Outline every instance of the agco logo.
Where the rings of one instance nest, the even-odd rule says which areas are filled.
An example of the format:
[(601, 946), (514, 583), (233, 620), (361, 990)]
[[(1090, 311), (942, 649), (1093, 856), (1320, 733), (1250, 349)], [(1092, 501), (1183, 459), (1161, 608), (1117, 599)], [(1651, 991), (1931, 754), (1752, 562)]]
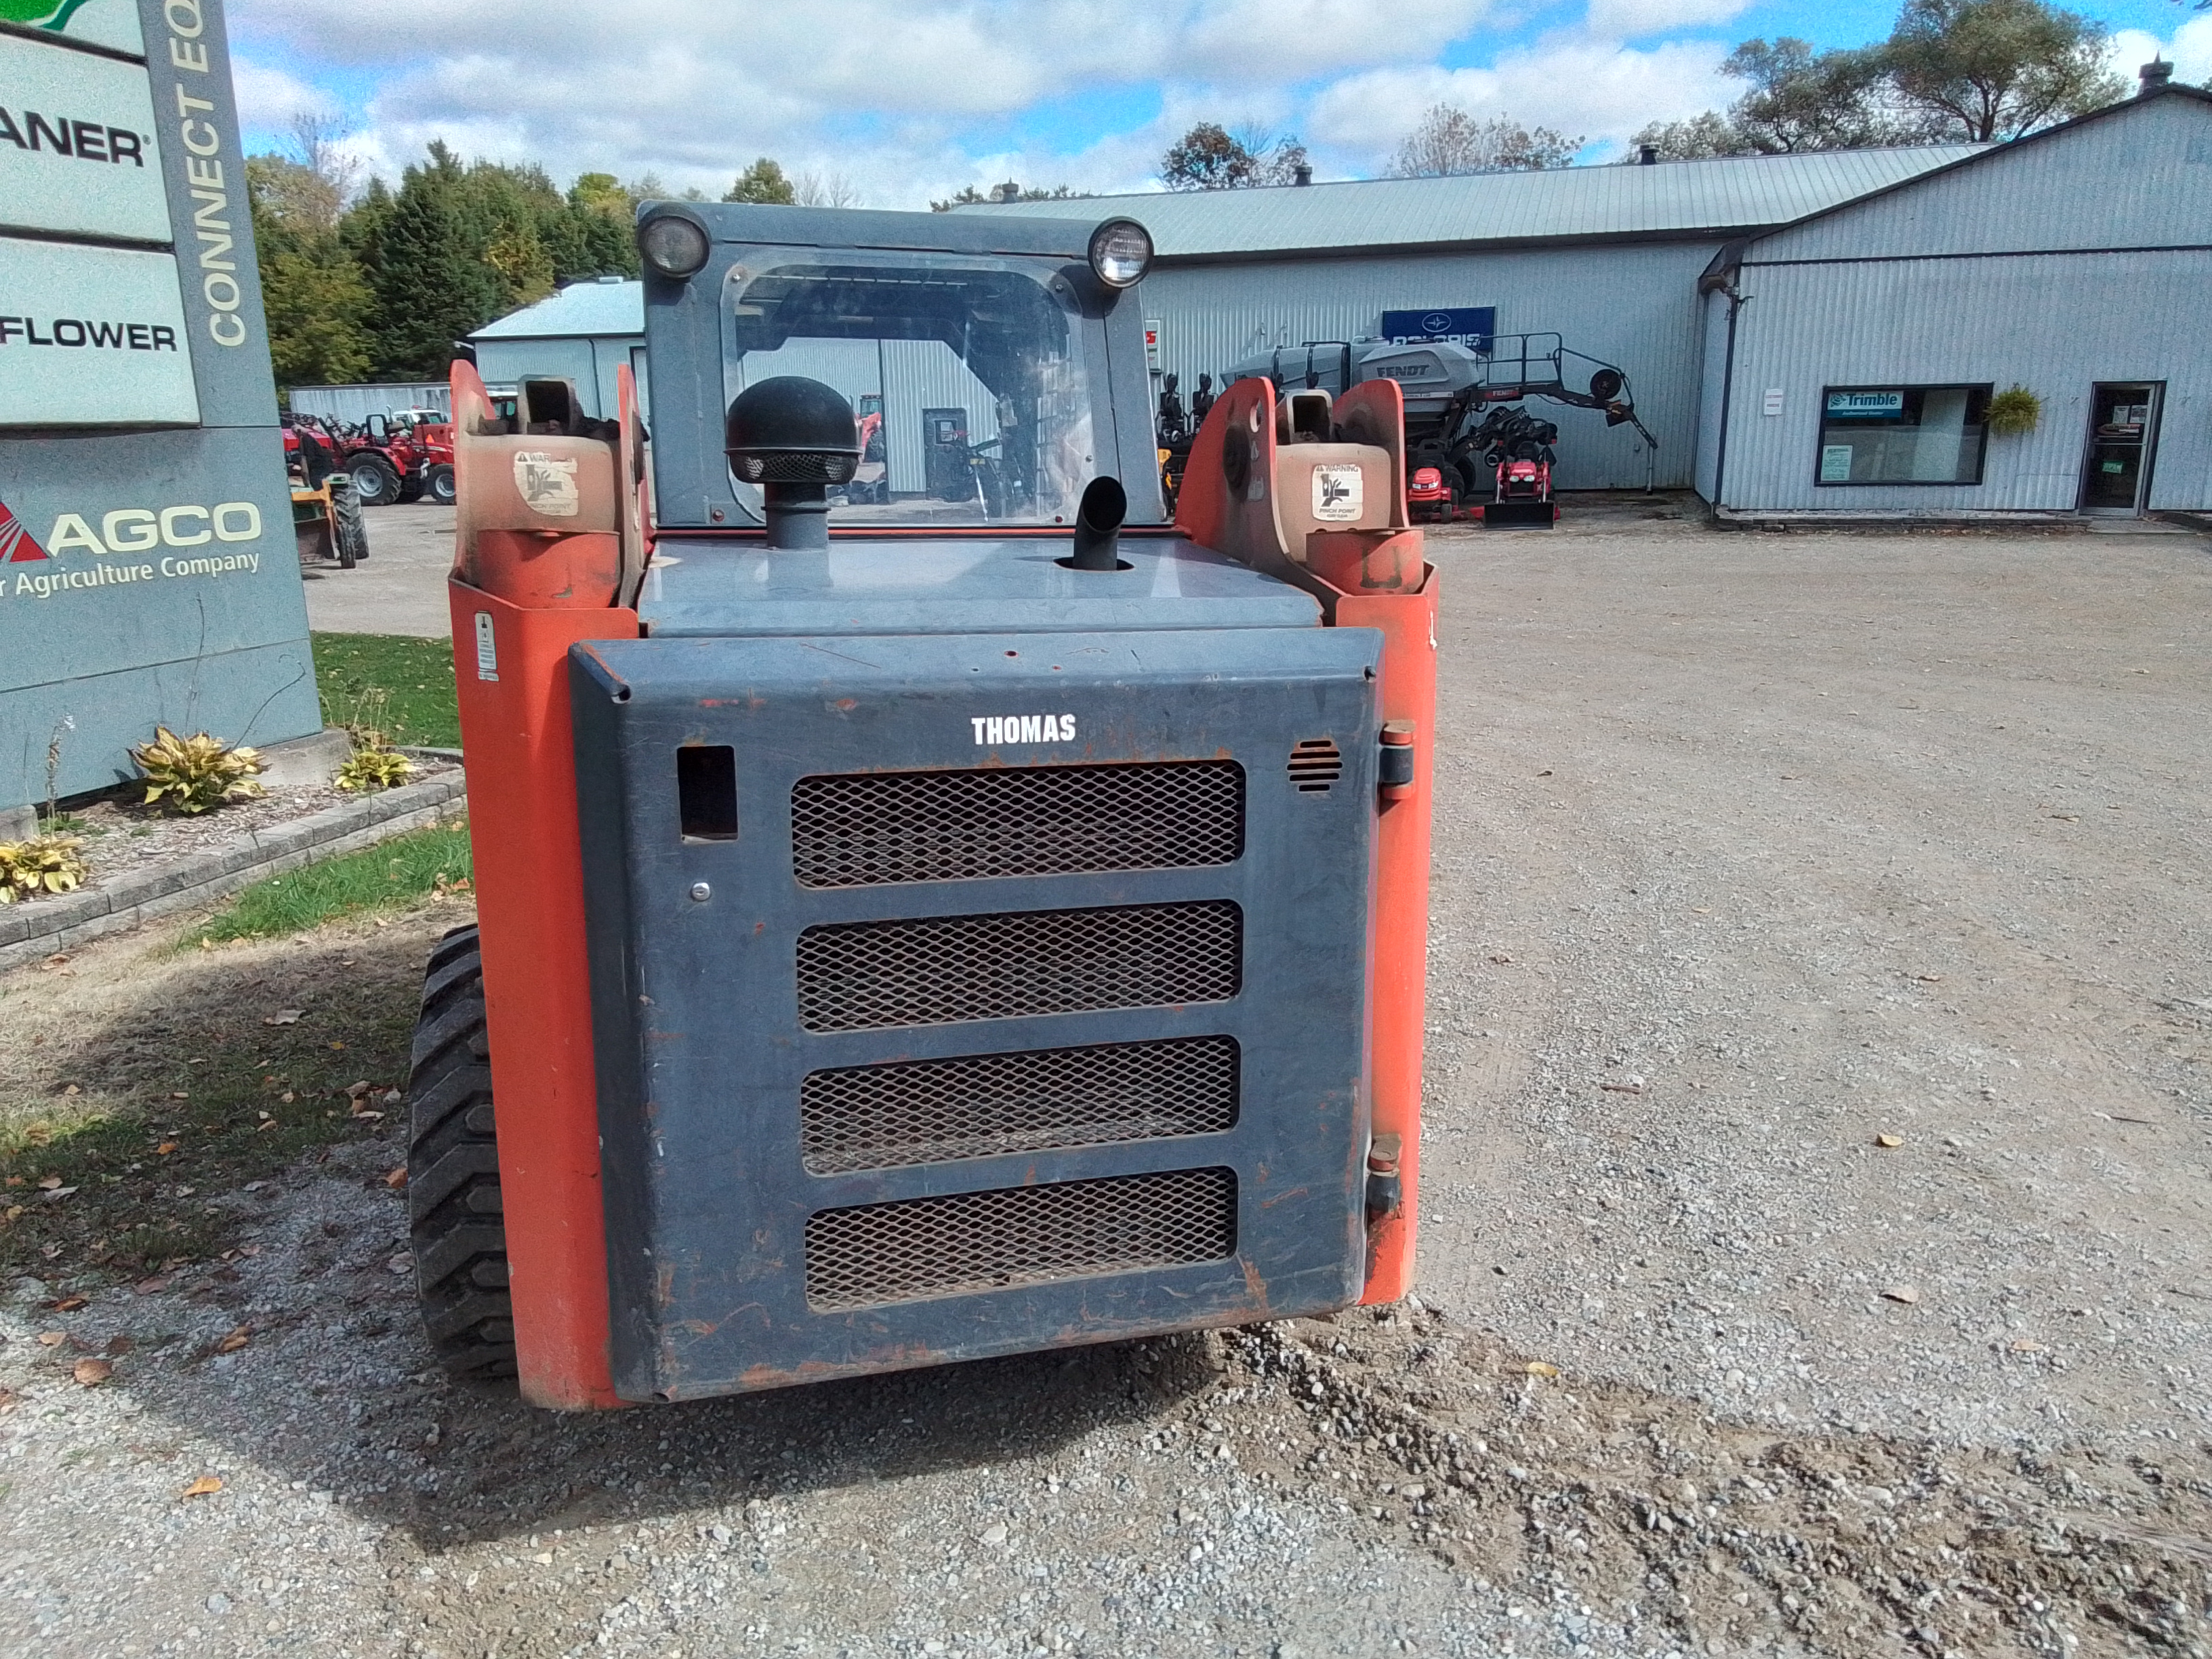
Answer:
[[(41, 542), (3, 502), (0, 502), (0, 565), (20, 566), (58, 562), (57, 556), (75, 549), (100, 556), (94, 562), (36, 571), (15, 570), (12, 584), (0, 582), (0, 597), (51, 598), (65, 591), (101, 589), (165, 579), (222, 576), (234, 572), (258, 572), (260, 551), (236, 544), (258, 542), (264, 526), (258, 507), (252, 501), (228, 501), (210, 507), (183, 503), (161, 508), (118, 508), (100, 516), (96, 525), (82, 514), (60, 513)], [(142, 562), (129, 556), (154, 553), (156, 550), (209, 550), (186, 557), (163, 551), (159, 557)]]
[(1075, 735), (1075, 717), (1071, 714), (994, 717), (971, 717), (975, 744), (982, 745), (1046, 743), (1072, 741)]

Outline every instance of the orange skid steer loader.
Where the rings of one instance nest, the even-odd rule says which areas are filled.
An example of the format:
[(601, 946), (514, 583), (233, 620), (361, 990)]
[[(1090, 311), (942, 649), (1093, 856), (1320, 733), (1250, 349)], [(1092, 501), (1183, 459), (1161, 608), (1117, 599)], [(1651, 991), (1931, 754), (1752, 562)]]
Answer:
[[(457, 1371), (518, 1377), (526, 1400), (564, 1409), (665, 1401), (1395, 1300), (1411, 1283), (1416, 1214), (1437, 580), (1407, 515), (1401, 394), (1384, 380), (1332, 397), (1245, 380), (1219, 398), (1194, 439), (1173, 520), (1160, 498), (1138, 294), (1152, 246), (1139, 224), (655, 203), (641, 210), (652, 409), (623, 373), (614, 430), (583, 418), (565, 382), (526, 381), (503, 416), (465, 362), (453, 369), (458, 549), (450, 588), (481, 918), (432, 953), (414, 1053), (410, 1188), (417, 1285), (431, 1339)], [(928, 489), (922, 404), (963, 420), (981, 485), (952, 500)], [(859, 490), (860, 402), (887, 404), (880, 471)]]

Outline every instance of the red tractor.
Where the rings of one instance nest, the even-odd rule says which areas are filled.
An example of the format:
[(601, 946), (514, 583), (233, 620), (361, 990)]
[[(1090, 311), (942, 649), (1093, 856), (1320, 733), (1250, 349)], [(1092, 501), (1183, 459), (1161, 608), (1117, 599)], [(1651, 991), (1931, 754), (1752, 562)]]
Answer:
[(371, 414), (360, 434), (349, 447), (343, 464), (351, 476), (356, 495), (364, 507), (423, 500), (445, 507), (454, 503), (455, 491), (452, 425), (440, 410), (412, 410), (390, 416)]

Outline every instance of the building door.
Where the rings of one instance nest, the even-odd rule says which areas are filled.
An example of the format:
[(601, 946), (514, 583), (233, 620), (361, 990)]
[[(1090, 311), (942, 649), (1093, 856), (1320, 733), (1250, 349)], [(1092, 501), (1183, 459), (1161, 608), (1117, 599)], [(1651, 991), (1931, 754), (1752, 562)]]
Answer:
[(2151, 473), (2162, 383), (2100, 383), (2094, 386), (2081, 495), (2081, 511), (2090, 514), (2134, 515), (2143, 510)]

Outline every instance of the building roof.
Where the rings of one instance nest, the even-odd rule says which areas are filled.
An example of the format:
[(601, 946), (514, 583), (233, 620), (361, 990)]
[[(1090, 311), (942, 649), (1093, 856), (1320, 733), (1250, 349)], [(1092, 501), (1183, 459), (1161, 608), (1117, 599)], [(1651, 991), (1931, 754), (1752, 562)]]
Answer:
[(473, 340), (589, 337), (641, 337), (645, 330), (641, 282), (596, 280), (574, 283), (547, 298), (484, 325), (469, 336)]
[(1126, 214), (1147, 226), (1161, 259), (1169, 263), (1522, 242), (1738, 236), (1789, 222), (1970, 157), (1985, 146), (1948, 145), (1836, 151), (1417, 179), (1385, 179), (1224, 191), (1149, 193), (1024, 203), (978, 204), (959, 211), (1066, 218)]

